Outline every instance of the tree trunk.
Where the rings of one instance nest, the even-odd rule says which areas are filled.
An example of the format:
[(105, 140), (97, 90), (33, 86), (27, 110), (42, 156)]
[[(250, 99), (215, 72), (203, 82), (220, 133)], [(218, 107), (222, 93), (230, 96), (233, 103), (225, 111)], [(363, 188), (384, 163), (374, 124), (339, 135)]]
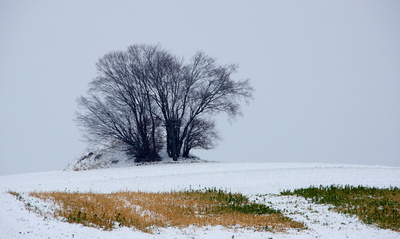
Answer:
[(174, 120), (169, 120), (166, 126), (167, 136), (167, 150), (169, 157), (173, 158), (173, 161), (177, 161), (179, 156), (180, 156), (179, 137), (179, 129), (177, 126), (177, 122)]
[(183, 150), (182, 157), (185, 158), (189, 158), (190, 148), (185, 145), (184, 149)]

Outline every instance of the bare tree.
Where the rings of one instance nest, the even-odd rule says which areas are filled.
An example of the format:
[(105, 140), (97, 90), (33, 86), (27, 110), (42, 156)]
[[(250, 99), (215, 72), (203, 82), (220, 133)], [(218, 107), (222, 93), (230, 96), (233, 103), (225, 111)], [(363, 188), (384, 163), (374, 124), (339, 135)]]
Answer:
[[(253, 89), (250, 85), (248, 80), (240, 81), (236, 81), (231, 78), (231, 75), (236, 72), (237, 65), (222, 66), (216, 65), (216, 60), (206, 55), (202, 51), (195, 55), (190, 63), (184, 66), (176, 65), (173, 71), (169, 72), (168, 77), (150, 79), (155, 90), (155, 100), (159, 106), (163, 114), (167, 137), (167, 147), (169, 156), (175, 160), (181, 156), (187, 156), (191, 147), (187, 147), (184, 154), (182, 148), (187, 138), (193, 138), (190, 134), (194, 132), (193, 129), (199, 118), (205, 115), (212, 115), (218, 113), (227, 113), (229, 116), (234, 117), (240, 114), (240, 100), (249, 100), (252, 96)], [(157, 61), (156, 67), (153, 67), (149, 70), (158, 70), (163, 61), (161, 57), (156, 57)]]
[(97, 64), (98, 76), (91, 82), (89, 92), (89, 97), (82, 97), (77, 101), (83, 111), (78, 114), (77, 120), (79, 125), (83, 126), (87, 138), (92, 141), (99, 142), (106, 142), (111, 140), (115, 140), (119, 141), (126, 146), (126, 151), (135, 156), (137, 161), (153, 161), (159, 159), (158, 153), (162, 147), (161, 132), (160, 130), (161, 122), (154, 113), (156, 111), (154, 103), (152, 102), (144, 84), (141, 71), (142, 70), (141, 63), (124, 52), (112, 52), (100, 59)]
[(215, 129), (215, 122), (206, 119), (218, 113), (225, 113), (232, 117), (239, 115), (241, 101), (248, 101), (252, 96), (253, 89), (250, 85), (248, 80), (235, 80), (231, 77), (236, 71), (237, 65), (219, 66), (214, 59), (199, 51), (188, 64), (184, 60), (173, 55), (159, 46), (147, 45), (133, 45), (125, 52), (113, 52), (106, 55), (97, 62), (98, 77), (93, 80), (89, 92), (90, 98), (83, 97), (78, 101), (84, 112), (78, 114), (78, 123), (83, 126), (90, 138), (102, 141), (116, 139), (126, 144), (138, 158), (156, 158), (161, 147), (160, 128), (164, 128), (166, 135), (166, 146), (169, 156), (176, 160), (180, 157), (188, 157), (191, 148), (199, 148), (208, 149), (214, 146), (214, 141), (219, 139)]

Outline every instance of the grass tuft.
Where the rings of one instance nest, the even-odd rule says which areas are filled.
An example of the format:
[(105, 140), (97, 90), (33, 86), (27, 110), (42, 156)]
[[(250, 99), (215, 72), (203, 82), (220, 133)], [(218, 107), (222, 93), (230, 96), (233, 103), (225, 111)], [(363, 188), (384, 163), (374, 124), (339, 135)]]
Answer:
[(22, 195), (14, 191), (9, 190), (9, 191), (6, 192), (16, 197), (19, 201), (23, 201), (23, 197), (21, 196)]
[(337, 211), (347, 214), (358, 216), (365, 224), (374, 224), (383, 229), (391, 229), (395, 231), (400, 231), (400, 189), (396, 187), (382, 189), (371, 187), (358, 186), (356, 187), (347, 185), (343, 186), (332, 185), (330, 186), (326, 186), (303, 188), (292, 191), (288, 190), (281, 192), (281, 195), (295, 195), (304, 197), (310, 199), (315, 203), (324, 204), (330, 204), (334, 206)]
[(190, 190), (175, 192), (164, 192), (154, 193), (125, 191), (107, 194), (91, 193), (45, 192), (34, 192), (29, 195), (45, 200), (49, 200), (58, 206), (53, 215), (72, 223), (79, 223), (87, 226), (101, 228), (105, 230), (110, 230), (121, 226), (132, 227), (151, 234), (155, 228), (166, 227), (175, 227), (182, 228), (190, 226), (214, 226), (221, 225), (228, 228), (250, 228), (254, 230), (284, 231), (290, 228), (305, 229), (305, 225), (283, 216), (279, 210), (272, 209), (265, 205), (252, 202), (245, 196), (239, 193), (233, 193), (213, 188), (209, 188), (202, 190)]

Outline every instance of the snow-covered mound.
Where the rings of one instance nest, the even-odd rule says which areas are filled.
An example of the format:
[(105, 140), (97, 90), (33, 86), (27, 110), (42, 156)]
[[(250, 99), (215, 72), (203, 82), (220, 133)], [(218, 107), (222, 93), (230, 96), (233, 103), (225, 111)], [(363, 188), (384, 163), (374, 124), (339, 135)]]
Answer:
[(127, 156), (124, 152), (115, 150), (110, 148), (109, 149), (105, 148), (98, 148), (89, 150), (80, 157), (76, 159), (71, 163), (63, 170), (68, 171), (78, 171), (96, 169), (104, 168), (117, 167), (122, 165), (133, 165), (134, 161)]
[(169, 157), (165, 151), (162, 151), (160, 155), (161, 156), (161, 160), (157, 162), (152, 162), (136, 163), (134, 159), (127, 155), (125, 152), (112, 147), (97, 147), (86, 151), (83, 155), (77, 158), (64, 169), (64, 171), (80, 171), (96, 169), (115, 168), (127, 167), (144, 165), (155, 164), (187, 163), (199, 163), (210, 162), (194, 156), (190, 158), (179, 158), (178, 161), (174, 161)]
[[(400, 232), (385, 230), (361, 223), (357, 218), (348, 216), (329, 210), (329, 206), (323, 205), (316, 205), (302, 198), (275, 195), (283, 190), (291, 190), (312, 185), (321, 185), (325, 186), (334, 184), (377, 187), (400, 187), (400, 168), (376, 166), (303, 163), (209, 163), (195, 164), (181, 163), (179, 164), (165, 164), (145, 165), (138, 167), (111, 168), (86, 171), (57, 171), (16, 175), (0, 176), (0, 238), (10, 239), (23, 238), (83, 238), (87, 239), (102, 238), (137, 238), (168, 239), (177, 238), (181, 239), (198, 238), (272, 238), (276, 239), (347, 238), (358, 239), (381, 238), (395, 238), (400, 239)], [(147, 234), (137, 230), (123, 227), (110, 231), (105, 231), (76, 224), (71, 224), (49, 217), (45, 218), (35, 213), (26, 210), (24, 204), (7, 191), (13, 191), (20, 194), (31, 207), (45, 210), (49, 209), (49, 205), (34, 198), (30, 198), (27, 193), (33, 191), (56, 191), (109, 193), (123, 190), (156, 192), (187, 189), (213, 187), (231, 190), (233, 192), (240, 192), (249, 197), (265, 203), (274, 208), (283, 210), (285, 215), (304, 222), (309, 229), (302, 231), (292, 231), (288, 233), (258, 232), (243, 229), (237, 230), (225, 229), (221, 227), (207, 227), (199, 228), (193, 227), (182, 229), (172, 227), (159, 230), (156, 234)]]

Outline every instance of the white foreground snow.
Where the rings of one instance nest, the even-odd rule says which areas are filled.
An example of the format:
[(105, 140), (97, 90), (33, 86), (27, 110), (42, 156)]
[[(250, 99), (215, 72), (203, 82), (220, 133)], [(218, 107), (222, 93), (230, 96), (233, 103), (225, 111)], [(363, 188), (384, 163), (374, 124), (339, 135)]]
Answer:
[[(356, 186), (360, 185), (380, 187), (400, 186), (400, 168), (376, 166), (322, 164), (267, 163), (183, 163), (179, 164), (169, 164), (149, 165), (121, 168), (114, 168), (85, 171), (60, 171), (4, 176), (0, 177), (0, 239), (27, 238), (82, 238), (86, 239), (99, 238), (270, 238), (278, 239), (285, 238), (400, 238), (400, 233), (376, 228), (362, 223), (354, 217), (347, 216), (328, 210), (328, 206), (312, 204), (301, 198), (276, 196), (280, 191), (315, 185), (347, 184)], [(257, 232), (246, 230), (233, 230), (220, 227), (176, 229), (178, 228), (159, 229), (156, 234), (148, 234), (129, 228), (123, 228), (110, 231), (104, 231), (75, 224), (66, 223), (55, 219), (45, 218), (25, 209), (24, 204), (6, 192), (10, 190), (20, 193), (34, 205), (44, 208), (42, 204), (28, 197), (27, 193), (33, 191), (69, 191), (110, 193), (121, 190), (138, 190), (155, 192), (205, 187), (213, 187), (227, 189), (233, 192), (241, 192), (255, 200), (262, 201), (274, 208), (285, 209), (285, 214), (305, 223), (309, 229), (304, 231), (291, 231), (287, 233)]]

